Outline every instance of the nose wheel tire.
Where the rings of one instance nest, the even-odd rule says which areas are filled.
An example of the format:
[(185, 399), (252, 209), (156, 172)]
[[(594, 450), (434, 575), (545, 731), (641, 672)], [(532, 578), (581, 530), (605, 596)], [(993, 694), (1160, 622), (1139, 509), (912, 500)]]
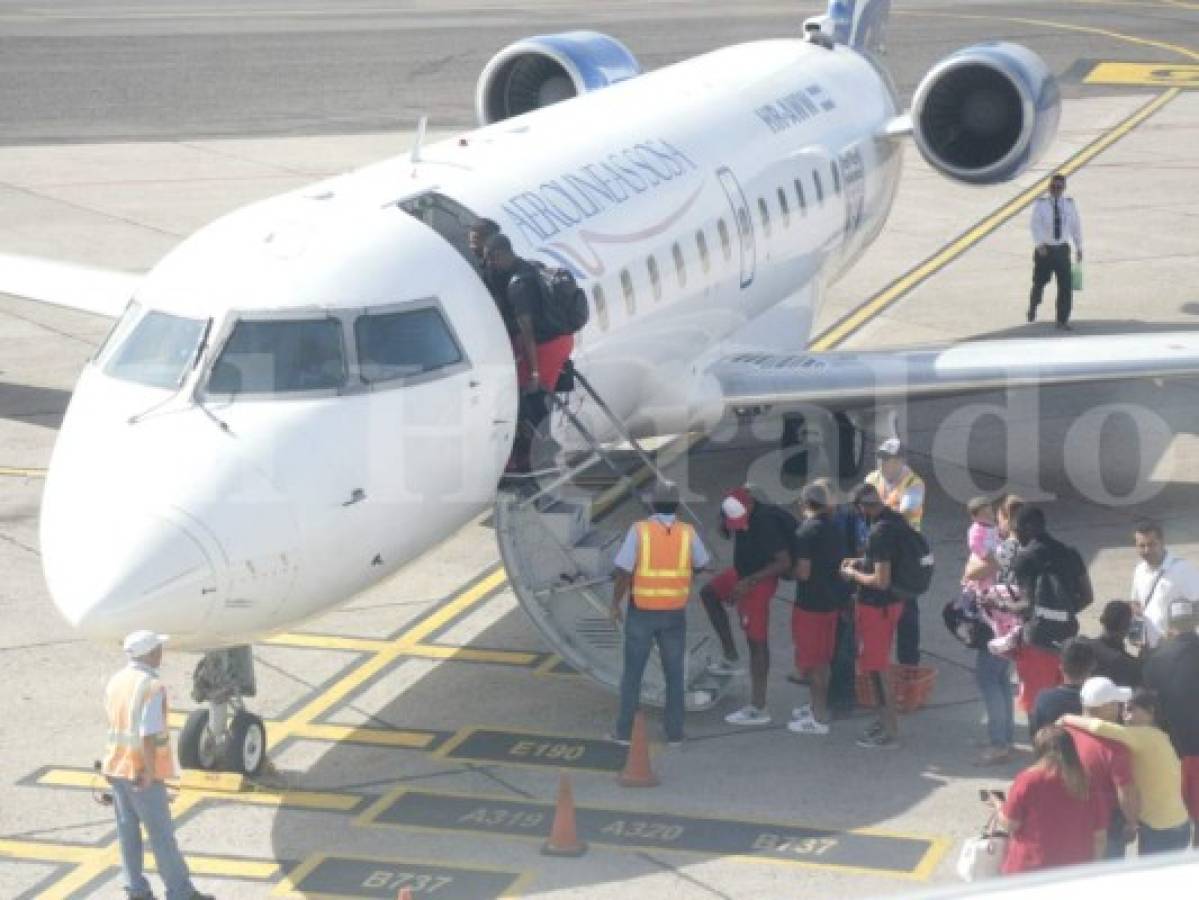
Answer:
[(242, 710), (235, 714), (231, 723), (223, 761), (225, 770), (251, 775), (258, 774), (266, 758), (266, 732), (263, 720), (256, 715)]
[(222, 757), (217, 741), (208, 726), (210, 713), (207, 708), (199, 708), (190, 712), (180, 733), (179, 742), (179, 760), (182, 767), (190, 769), (213, 770), (217, 769)]

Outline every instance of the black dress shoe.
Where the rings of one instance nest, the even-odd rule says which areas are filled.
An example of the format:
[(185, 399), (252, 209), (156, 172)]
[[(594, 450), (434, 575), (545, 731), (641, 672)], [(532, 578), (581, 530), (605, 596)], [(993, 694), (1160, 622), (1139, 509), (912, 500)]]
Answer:
[(1026, 314), (1027, 322), (1031, 323), (1035, 321), (1036, 317), (1036, 308), (1034, 305), (1030, 305), (1028, 309)]

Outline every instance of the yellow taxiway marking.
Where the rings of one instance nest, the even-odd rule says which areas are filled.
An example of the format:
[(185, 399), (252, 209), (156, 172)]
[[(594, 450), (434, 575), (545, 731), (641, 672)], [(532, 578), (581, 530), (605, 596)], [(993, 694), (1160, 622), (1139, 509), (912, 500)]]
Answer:
[[(272, 741), (288, 737), (335, 742), (345, 741), (349, 742), (409, 749), (427, 749), (438, 739), (438, 734), (430, 731), (400, 730), (362, 726), (316, 723), (292, 725), (286, 720), (269, 720), (264, 722), (269, 736)], [(169, 723), (172, 728), (180, 728), (186, 720), (186, 714), (180, 711), (174, 711), (170, 714)], [(197, 777), (215, 773), (196, 773)], [(197, 783), (194, 787), (204, 787)], [(214, 790), (221, 789), (213, 785)]]
[(390, 857), (376, 857), (346, 853), (333, 853), (319, 852), (307, 858), (285, 876), (271, 893), (277, 896), (301, 894), (308, 898), (353, 898), (361, 895), (315, 893), (300, 890), (303, 881), (323, 864), (330, 861), (363, 862), (377, 864), (382, 868), (380, 874), (388, 875), (395, 874), (392, 870), (407, 865), (423, 869), (440, 868), (457, 873), (492, 873), (512, 876), (513, 882), (497, 899), (522, 897), (533, 879), (533, 873), (519, 873), (497, 867), (481, 865), (473, 862), (469, 865), (432, 859), (408, 860)]
[[(833, 325), (810, 344), (810, 350), (821, 351), (831, 349), (876, 316), (1026, 208), (1047, 189), (1048, 175), (995, 211), (929, 258), (899, 278)], [(1078, 170), (1145, 121), (1178, 96), (1179, 88), (1172, 88), (1154, 98), (1113, 128), (1104, 133), (1057, 168), (1056, 172), (1068, 175)]]
[(46, 470), (41, 468), (26, 468), (18, 467), (0, 466), (0, 477), (28, 478), (29, 479), (41, 479), (46, 477)]
[(431, 659), (446, 659), (470, 662), (492, 663), (520, 667), (529, 667), (543, 660), (544, 654), (522, 651), (479, 649), (448, 644), (426, 643), (411, 643), (395, 640), (343, 637), (334, 635), (295, 633), (286, 633), (264, 641), (270, 645), (328, 650), (339, 650), (366, 653), (379, 653), (395, 649), (399, 645), (403, 646), (403, 656)]
[(1084, 79), (1084, 83), (1091, 84), (1120, 85), (1137, 85), (1199, 89), (1199, 64), (1176, 64), (1109, 62), (1099, 62)]
[[(217, 800), (263, 806), (274, 806), (301, 809), (348, 812), (357, 807), (362, 801), (361, 795), (301, 790), (279, 790), (255, 785), (251, 785), (239, 791), (187, 787), (180, 784), (178, 797), (171, 808), (177, 816), (179, 801)], [(103, 782), (97, 774), (87, 769), (49, 769), (37, 778), (37, 784), (45, 786), (75, 788), (89, 788), (102, 786)]]
[[(79, 845), (45, 843), (28, 841), (0, 840), (0, 856), (25, 861), (34, 861), (65, 864), (77, 864), (85, 862), (96, 853), (98, 848)], [(196, 874), (267, 880), (275, 876), (280, 869), (276, 862), (201, 854), (186, 854), (186, 860), (191, 871)], [(152, 853), (147, 853), (146, 868), (156, 868)]]

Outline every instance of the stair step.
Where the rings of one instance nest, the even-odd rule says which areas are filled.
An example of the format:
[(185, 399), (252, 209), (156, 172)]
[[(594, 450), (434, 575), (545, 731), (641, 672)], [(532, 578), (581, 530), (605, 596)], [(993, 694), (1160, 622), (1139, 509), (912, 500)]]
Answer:
[(591, 577), (601, 577), (611, 574), (615, 556), (619, 549), (623, 536), (612, 531), (596, 529), (584, 535), (572, 550), (572, 555), (580, 571)]
[(578, 543), (590, 531), (590, 504), (561, 500), (556, 500), (539, 511), (538, 515), (543, 528), (562, 546), (569, 547)]

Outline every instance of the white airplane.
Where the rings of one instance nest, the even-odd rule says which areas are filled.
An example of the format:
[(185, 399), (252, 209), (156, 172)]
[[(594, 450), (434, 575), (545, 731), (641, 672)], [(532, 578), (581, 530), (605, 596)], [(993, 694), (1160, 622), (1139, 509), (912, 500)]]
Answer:
[(707, 427), (735, 409), (783, 410), (814, 400), (839, 411), (909, 397), (1004, 386), (1199, 373), (1199, 340), (1187, 334), (982, 343), (902, 353), (808, 355), (805, 350), (822, 291), (860, 256), (884, 226), (900, 176), (900, 140), (910, 132), (927, 161), (951, 179), (977, 185), (1011, 179), (1033, 163), (1055, 134), (1061, 104), (1054, 78), (1033, 52), (1005, 42), (969, 46), (934, 66), (917, 89), (910, 116), (901, 114), (891, 81), (878, 60), (889, 2), (836, 0), (797, 36), (732, 46), (646, 74), (619, 41), (589, 31), (530, 38), (504, 49), (485, 67), (476, 90), (480, 129), (235, 211), (183, 241), (143, 278), (12, 257), (0, 259), (0, 291), (120, 318), (106, 341), (80, 375), (51, 460), (43, 502), (40, 543), (52, 601), (79, 634), (107, 643), (138, 627), (171, 634), (175, 646), (209, 651), (197, 674), (197, 709), (180, 740), (184, 764), (254, 770), (261, 762), (266, 732), (241, 701), (253, 691), (247, 644), (315, 617), (387, 577), (491, 506), (512, 444), (518, 395), (512, 349), (496, 306), (469, 259), (464, 230), (479, 215), (497, 220), (520, 254), (574, 270), (591, 303), (591, 321), (578, 336), (574, 361), (614, 412), (619, 428), (589, 402), (578, 412), (598, 438), (672, 434)]

